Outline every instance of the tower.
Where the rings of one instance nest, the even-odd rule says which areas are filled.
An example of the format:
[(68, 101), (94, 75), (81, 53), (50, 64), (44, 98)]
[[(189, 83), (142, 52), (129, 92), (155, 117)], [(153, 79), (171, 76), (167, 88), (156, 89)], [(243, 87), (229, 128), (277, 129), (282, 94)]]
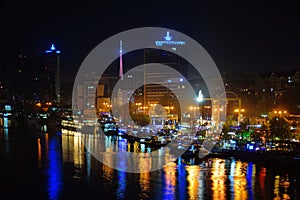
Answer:
[[(144, 78), (146, 83), (146, 78), (149, 82), (153, 82), (150, 80), (162, 80), (169, 85), (169, 87), (173, 89), (173, 91), (182, 90), (177, 88), (179, 84), (181, 88), (183, 77), (187, 78), (188, 72), (188, 63), (182, 58), (175, 53), (178, 52), (182, 52), (186, 55), (186, 42), (179, 40), (174, 40), (170, 32), (171, 31), (166, 31), (165, 35), (162, 40), (154, 41), (155, 45), (159, 47), (164, 46), (166, 50), (149, 48), (144, 49), (144, 63), (158, 63), (166, 65), (170, 67), (179, 72), (183, 76), (177, 77), (173, 77), (173, 75), (168, 72), (156, 71), (158, 72), (151, 72), (150, 73), (148, 69)], [(158, 104), (162, 98), (170, 95), (170, 91), (166, 87), (162, 87), (162, 85), (156, 84), (144, 84), (144, 104), (147, 105), (154, 104)]]
[(119, 76), (123, 81), (123, 63), (122, 56), (123, 52), (122, 47), (122, 40), (120, 40), (120, 63), (119, 72)]
[(41, 54), (41, 65), (39, 77), (40, 86), (39, 91), (39, 99), (45, 101), (50, 101), (58, 105), (60, 105), (61, 96), (60, 87), (60, 54), (61, 52), (55, 48), (54, 44), (52, 44), (49, 50), (46, 51)]

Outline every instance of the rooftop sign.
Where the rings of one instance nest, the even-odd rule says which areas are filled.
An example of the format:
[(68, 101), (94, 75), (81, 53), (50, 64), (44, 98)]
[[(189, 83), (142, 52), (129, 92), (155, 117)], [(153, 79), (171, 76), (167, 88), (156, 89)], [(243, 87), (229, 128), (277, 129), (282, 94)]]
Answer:
[(45, 53), (49, 53), (56, 52), (58, 55), (60, 52), (58, 49), (57, 51), (54, 45), (55, 44), (52, 44), (50, 48), (50, 50), (45, 51)]
[(172, 36), (171, 38), (169, 31), (167, 31), (167, 35), (163, 38), (166, 40), (159, 41), (155, 41), (155, 45), (157, 46), (170, 45), (185, 45), (185, 41), (176, 41), (172, 40)]

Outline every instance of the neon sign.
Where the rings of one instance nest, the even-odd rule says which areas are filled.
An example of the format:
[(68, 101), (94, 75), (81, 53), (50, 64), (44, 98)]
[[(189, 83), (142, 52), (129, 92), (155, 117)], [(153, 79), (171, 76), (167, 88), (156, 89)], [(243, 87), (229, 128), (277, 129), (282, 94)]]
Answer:
[(185, 41), (176, 41), (172, 40), (172, 36), (171, 38), (169, 31), (167, 31), (167, 35), (163, 38), (166, 40), (159, 41), (155, 41), (155, 45), (157, 46), (170, 45), (185, 45)]
[(57, 51), (54, 45), (55, 44), (52, 44), (50, 48), (50, 50), (45, 51), (45, 53), (49, 53), (56, 52), (58, 55), (60, 52), (58, 49)]

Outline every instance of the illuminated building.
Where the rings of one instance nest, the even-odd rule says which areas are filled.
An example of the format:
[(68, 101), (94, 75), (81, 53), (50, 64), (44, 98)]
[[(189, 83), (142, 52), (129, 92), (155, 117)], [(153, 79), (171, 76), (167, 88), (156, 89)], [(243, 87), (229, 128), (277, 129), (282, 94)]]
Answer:
[(57, 104), (60, 105), (61, 98), (60, 71), (60, 54), (61, 52), (55, 48), (54, 44), (52, 44), (49, 50), (46, 51), (40, 54), (38, 77), (37, 77), (39, 85), (38, 94), (38, 99), (44, 101), (49, 101)]
[[(186, 53), (186, 42), (184, 41), (174, 40), (169, 31), (167, 31), (164, 40), (160, 40), (154, 41), (156, 46), (163, 46), (167, 48), (167, 50), (157, 49), (144, 49), (144, 63), (159, 63), (170, 67), (177, 71), (183, 76), (187, 79), (188, 69), (188, 63), (182, 58), (175, 53), (183, 50), (183, 53)], [(176, 77), (168, 72), (160, 71), (155, 72), (147, 70), (147, 67), (145, 70), (145, 82), (156, 82), (156, 80), (165, 80), (160, 84), (147, 84), (144, 88), (144, 92), (146, 96), (144, 100), (144, 105), (156, 104), (160, 103), (161, 98), (165, 98), (171, 95), (170, 90), (175, 91), (182, 89), (177, 87), (180, 85), (180, 88), (183, 84), (183, 77)], [(166, 85), (170, 88), (163, 87), (162, 84)]]
[[(99, 81), (96, 73), (92, 72), (86, 75), (85, 80), (80, 84), (76, 85), (76, 99), (74, 99), (73, 109), (77, 111), (77, 114), (82, 114), (93, 115), (97, 109), (98, 112), (110, 112), (111, 99), (110, 98), (113, 90), (113, 86), (114, 86), (118, 78), (117, 76), (103, 75)], [(97, 85), (97, 88), (94, 87)]]

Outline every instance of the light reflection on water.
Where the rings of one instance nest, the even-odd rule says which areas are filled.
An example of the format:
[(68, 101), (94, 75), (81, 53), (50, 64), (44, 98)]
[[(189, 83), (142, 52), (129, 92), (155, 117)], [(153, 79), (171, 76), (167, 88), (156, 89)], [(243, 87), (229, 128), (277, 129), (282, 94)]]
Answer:
[[(225, 173), (226, 171), (225, 164), (224, 160), (216, 160), (212, 163), (211, 170), (211, 176), (210, 180), (212, 181), (212, 189), (213, 193), (212, 195), (213, 199), (218, 199), (223, 200), (221, 199), (226, 199), (226, 195), (227, 191), (226, 184), (227, 176)], [(202, 177), (203, 180), (206, 177)]]
[(46, 134), (46, 139), (47, 137), (46, 144), (46, 145), (48, 145), (47, 151), (48, 149), (47, 155), (48, 153), (48, 160), (49, 164), (48, 165), (48, 185), (49, 199), (59, 199), (61, 190), (62, 190), (63, 181), (62, 172), (63, 174), (62, 167), (61, 147), (61, 143), (60, 138), (56, 138), (54, 137), (49, 140), (48, 139), (48, 134)]
[(169, 163), (163, 168), (164, 176), (164, 187), (163, 191), (164, 191), (163, 195), (163, 199), (175, 199), (176, 174), (177, 168), (176, 164), (174, 163)]
[[(104, 193), (114, 199), (215, 199), (219, 200), (226, 199), (240, 200), (247, 199), (295, 199), (299, 196), (300, 184), (300, 172), (278, 170), (259, 165), (249, 162), (244, 162), (230, 158), (226, 159), (212, 158), (207, 158), (200, 160), (187, 160), (180, 158), (176, 161), (165, 165), (163, 169), (155, 171), (142, 173), (129, 173), (116, 170), (104, 165), (96, 160), (85, 148), (82, 137), (79, 133), (62, 130), (62, 132), (52, 133), (39, 133), (34, 137), (36, 160), (30, 161), (36, 163), (37, 171), (41, 174), (39, 182), (45, 179), (43, 187), (47, 188), (45, 190), (49, 199), (58, 199), (62, 197), (65, 199), (77, 198), (79, 194), (97, 197), (101, 197)], [(130, 146), (123, 140), (119, 142), (106, 137), (104, 143), (106, 148), (115, 148), (114, 151), (135, 151), (145, 153), (150, 151), (146, 146), (134, 144)], [(10, 132), (6, 130), (0, 129), (0, 151), (1, 159), (12, 157), (11, 153), (15, 144)], [(31, 183), (33, 190), (36, 182), (28, 182), (29, 187)], [(125, 162), (117, 164), (124, 166), (129, 164)], [(95, 142), (90, 144), (97, 145)], [(111, 145), (115, 143), (118, 145)]]

